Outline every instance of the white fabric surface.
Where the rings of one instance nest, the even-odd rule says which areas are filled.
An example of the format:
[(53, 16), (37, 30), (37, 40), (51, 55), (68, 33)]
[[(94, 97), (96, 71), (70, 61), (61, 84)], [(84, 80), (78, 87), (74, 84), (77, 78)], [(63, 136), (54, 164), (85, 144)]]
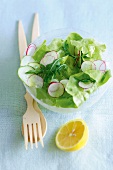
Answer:
[[(47, 120), (48, 128), (44, 141), (45, 146), (44, 150), (39, 143), (39, 149), (30, 150), (26, 151), (24, 147), (24, 141), (21, 132), (22, 115), (23, 115), (26, 109), (26, 104), (24, 98), (25, 90), (22, 82), (18, 79), (17, 72), (19, 65), (19, 56), (17, 38), (17, 20), (21, 19), (27, 34), (28, 42), (30, 42), (31, 31), (34, 12), (38, 12), (40, 17), (40, 26), (41, 34), (50, 31), (54, 29), (73, 26), (86, 31), (105, 42), (108, 46), (108, 50), (113, 49), (113, 1), (97, 0), (92, 1), (90, 0), (41, 0), (43, 1), (35, 0), (10, 0), (12, 1), (1, 0), (0, 3), (0, 170), (66, 170), (113, 170), (113, 89), (111, 86), (105, 94), (92, 108), (85, 111), (86, 116), (84, 118), (89, 128), (89, 139), (85, 148), (76, 152), (70, 153), (66, 153), (56, 148), (55, 141), (55, 136), (58, 128), (67, 121), (77, 117), (81, 117), (84, 112), (83, 110), (81, 114), (60, 114), (51, 112), (41, 107), (42, 110)], [(107, 59), (113, 64), (113, 51)]]

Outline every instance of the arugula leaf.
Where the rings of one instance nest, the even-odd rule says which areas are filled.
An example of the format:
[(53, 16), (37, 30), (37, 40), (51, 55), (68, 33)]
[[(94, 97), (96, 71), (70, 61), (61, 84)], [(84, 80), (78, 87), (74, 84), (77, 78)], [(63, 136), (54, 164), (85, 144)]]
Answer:
[(33, 68), (33, 70), (30, 70), (25, 73), (26, 74), (36, 74), (36, 75), (44, 73), (45, 66), (41, 64), (40, 63), (40, 67), (36, 68)]
[(67, 41), (68, 40), (64, 41), (63, 47), (62, 47), (65, 53), (65, 55), (68, 55), (75, 59), (79, 56), (75, 56), (73, 55), (69, 52), (69, 46), (67, 42)]
[(33, 70), (29, 70), (29, 71), (25, 73), (27, 74), (34, 74), (39, 75), (43, 77), (45, 85), (46, 84), (48, 84), (51, 80), (52, 79), (57, 77), (57, 74), (60, 75), (60, 72), (65, 69), (66, 69), (67, 65), (63, 63), (65, 61), (64, 58), (60, 58), (55, 60), (54, 59), (53, 63), (49, 64), (45, 66), (41, 64), (40, 63), (40, 67), (38, 68), (34, 68)]
[(39, 74), (43, 72), (40, 70), (31, 70), (25, 73), (26, 74)]
[(87, 83), (91, 83), (91, 82), (95, 83), (95, 80), (89, 79), (82, 79), (81, 82)]
[(57, 72), (59, 69), (61, 65), (60, 61), (63, 59), (61, 58), (54, 60), (53, 63), (47, 65), (45, 69), (44, 82), (47, 83), (54, 77), (55, 77)]

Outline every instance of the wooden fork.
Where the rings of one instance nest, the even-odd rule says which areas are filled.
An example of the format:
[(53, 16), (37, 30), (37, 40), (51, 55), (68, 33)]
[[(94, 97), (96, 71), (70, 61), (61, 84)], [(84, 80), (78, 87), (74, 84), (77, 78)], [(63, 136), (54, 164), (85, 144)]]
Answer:
[[(34, 108), (33, 105), (33, 98), (27, 93), (29, 92), (26, 92), (25, 97), (25, 98), (27, 102), (27, 108), (26, 112), (23, 117), (23, 127), (24, 133), (25, 147), (27, 150), (28, 146), (28, 141), (30, 137), (31, 148), (33, 148), (33, 141), (35, 141), (36, 149), (38, 146), (37, 141), (38, 143), (38, 137), (40, 141), (43, 147), (44, 147), (42, 135), (42, 131), (40, 119), (40, 116)], [(19, 21), (18, 28), (19, 47), (20, 57), (21, 60), (22, 58), (22, 57), (26, 48), (27, 48), (27, 42), (25, 34), (22, 23), (23, 22)], [(39, 29), (36, 29), (36, 25), (35, 25), (38, 21), (37, 19), (38, 15), (35, 15), (34, 23), (36, 23), (33, 26), (32, 36), (32, 40), (38, 37), (35, 36), (38, 35), (39, 35)], [(38, 22), (37, 24), (39, 25)]]
[[(27, 150), (28, 144), (28, 135), (30, 138), (31, 147), (33, 150), (33, 135), (34, 137), (36, 149), (38, 147), (37, 140), (37, 136), (39, 136), (40, 141), (43, 147), (44, 147), (43, 141), (42, 138), (42, 133), (41, 126), (40, 117), (35, 110), (33, 106), (33, 99), (27, 92), (25, 95), (25, 98), (27, 102), (27, 107), (28, 105), (26, 112), (23, 117), (24, 133), (25, 147)], [(38, 131), (38, 135), (37, 133)]]

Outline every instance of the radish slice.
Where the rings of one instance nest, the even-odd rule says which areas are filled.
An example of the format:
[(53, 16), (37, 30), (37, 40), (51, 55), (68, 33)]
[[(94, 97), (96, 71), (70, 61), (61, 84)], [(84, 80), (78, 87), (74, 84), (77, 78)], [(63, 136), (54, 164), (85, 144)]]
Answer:
[(107, 71), (106, 70), (106, 63), (104, 61), (100, 66), (99, 70), (103, 72)]
[(95, 70), (96, 68), (95, 64), (93, 62), (89, 61), (84, 61), (81, 66), (82, 71), (84, 72), (88, 70)]
[(35, 44), (31, 43), (33, 44), (29, 44), (29, 46), (27, 48), (25, 53), (27, 54), (25, 55), (31, 55), (31, 57), (34, 53), (36, 49), (37, 48)]
[(40, 66), (37, 62), (30, 62), (32, 63), (28, 63), (28, 65), (36, 69), (41, 67)]
[(43, 80), (40, 76), (36, 75), (32, 75), (28, 78), (27, 83), (30, 87), (42, 88), (43, 84)]
[(20, 67), (18, 71), (18, 75), (23, 82), (27, 85), (29, 86), (28, 82), (28, 78), (33, 74), (24, 74), (27, 72), (31, 70), (33, 70), (33, 68), (29, 66), (22, 66), (24, 67)]
[(85, 83), (81, 81), (78, 83), (81, 88), (88, 89), (92, 87), (93, 85), (93, 83), (92, 82), (88, 83)]
[(40, 62), (40, 64), (43, 64), (45, 66), (51, 63), (56, 59), (57, 59), (57, 52), (56, 51), (52, 51), (50, 52), (49, 52), (46, 54), (45, 55)]
[(65, 88), (69, 80), (68, 79), (64, 79), (59, 82), (62, 83)]
[(61, 97), (59, 96), (63, 95), (64, 91), (64, 86), (59, 82), (54, 82), (50, 84), (48, 88), (48, 92), (51, 97)]
[(106, 71), (106, 65), (105, 61), (101, 60), (96, 60), (93, 62), (96, 66), (96, 70), (105, 71)]
[(29, 63), (34, 62), (36, 61), (30, 56), (24, 56), (21, 61), (21, 65), (20, 63), (21, 66), (25, 66)]
[(53, 82), (53, 84), (52, 82), (50, 87), (49, 85), (49, 90), (52, 92), (56, 92), (57, 91), (59, 87), (59, 83), (57, 83)]

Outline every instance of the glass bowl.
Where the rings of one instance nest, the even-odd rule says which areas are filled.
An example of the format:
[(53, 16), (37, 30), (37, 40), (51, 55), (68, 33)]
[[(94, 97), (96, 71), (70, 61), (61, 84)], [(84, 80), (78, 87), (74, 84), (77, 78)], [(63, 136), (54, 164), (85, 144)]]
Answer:
[[(64, 108), (52, 106), (49, 105), (36, 98), (36, 89), (32, 87), (29, 87), (24, 84), (26, 89), (30, 95), (34, 98), (34, 100), (44, 107), (54, 112), (63, 113), (74, 113), (83, 111), (89, 108), (95, 104), (95, 103), (99, 101), (99, 100), (111, 85), (112, 83), (112, 78), (110, 78), (110, 80), (105, 84), (99, 88), (93, 93), (90, 95), (89, 99), (82, 104), (79, 108)], [(50, 32), (44, 34), (36, 39), (33, 43), (35, 43), (37, 47), (38, 46), (45, 40), (47, 41), (47, 45), (48, 44), (55, 38), (60, 38), (65, 39), (67, 37), (69, 33), (73, 32), (77, 32), (79, 34), (84, 38), (93, 38), (99, 42), (102, 42), (98, 40), (95, 37), (84, 31), (76, 29), (77, 28), (65, 28), (67, 29), (63, 29), (53, 30)], [(106, 51), (102, 57), (105, 61), (106, 59), (106, 54), (108, 57), (108, 53)]]

